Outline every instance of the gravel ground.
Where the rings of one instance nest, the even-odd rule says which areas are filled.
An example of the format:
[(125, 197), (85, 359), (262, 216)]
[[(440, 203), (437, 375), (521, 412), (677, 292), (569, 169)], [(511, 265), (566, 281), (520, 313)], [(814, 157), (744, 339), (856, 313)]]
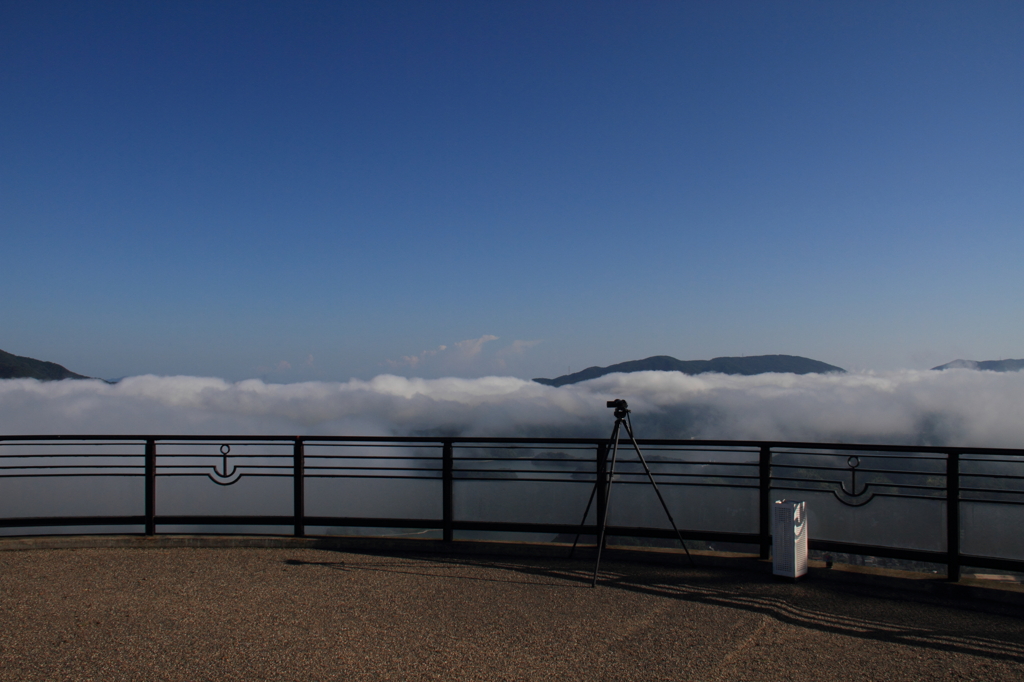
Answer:
[(544, 679), (671, 680), (1024, 680), (1024, 611), (1014, 607), (977, 607), (969, 602), (863, 589), (814, 580), (793, 584), (751, 571), (659, 567), (606, 563), (602, 587), (590, 589), (587, 564), (538, 559), (397, 557), (308, 549), (114, 549), (44, 549), (0, 552), (0, 680), (539, 680)]

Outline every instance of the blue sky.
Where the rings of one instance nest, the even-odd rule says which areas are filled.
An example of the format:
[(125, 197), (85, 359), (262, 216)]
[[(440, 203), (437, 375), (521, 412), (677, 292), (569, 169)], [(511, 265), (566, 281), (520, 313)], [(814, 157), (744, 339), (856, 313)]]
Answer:
[(386, 372), (417, 376), (505, 374), (530, 378), (660, 354), (686, 359), (777, 353), (803, 355), (853, 369), (925, 368), (958, 359), (1024, 358), (1024, 5), (1018, 2), (785, 3), (741, 2), (52, 3), (3, 1), (0, 16), (0, 349), (59, 362), (80, 373), (108, 378), (149, 373), (292, 380), (367, 378)]

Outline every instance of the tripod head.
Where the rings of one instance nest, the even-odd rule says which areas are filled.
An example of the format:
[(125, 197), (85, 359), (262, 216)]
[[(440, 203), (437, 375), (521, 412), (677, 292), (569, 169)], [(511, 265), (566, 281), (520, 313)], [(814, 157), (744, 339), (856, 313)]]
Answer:
[(614, 408), (614, 416), (618, 419), (624, 419), (630, 412), (626, 400), (622, 399), (617, 399), (615, 400), (607, 401), (606, 406), (609, 408)]

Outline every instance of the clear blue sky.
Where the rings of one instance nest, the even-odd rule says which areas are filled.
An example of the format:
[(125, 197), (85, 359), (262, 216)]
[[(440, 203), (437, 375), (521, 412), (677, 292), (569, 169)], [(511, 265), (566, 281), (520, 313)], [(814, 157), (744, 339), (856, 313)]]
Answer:
[(1024, 3), (1018, 2), (254, 2), (3, 2), (0, 21), (0, 348), (106, 378), (146, 373), (296, 380), (366, 378), (380, 373), (544, 376), (658, 354), (693, 360), (723, 355), (796, 353), (849, 368), (924, 368), (952, 360), (1024, 357)]

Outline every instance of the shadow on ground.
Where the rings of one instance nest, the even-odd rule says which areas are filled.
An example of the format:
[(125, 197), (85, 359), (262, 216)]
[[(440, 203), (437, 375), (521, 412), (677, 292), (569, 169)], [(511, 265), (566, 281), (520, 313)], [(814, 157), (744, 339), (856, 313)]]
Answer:
[[(793, 626), (855, 638), (1024, 663), (1024, 643), (1015, 635), (1009, 635), (976, 622), (965, 628), (964, 617), (974, 612), (1014, 618), (1024, 617), (1024, 610), (1017, 607), (902, 592), (892, 588), (854, 585), (812, 578), (792, 582), (757, 572), (716, 568), (711, 570), (684, 566), (671, 568), (609, 562), (603, 565), (597, 589), (623, 591), (734, 609), (762, 615)], [(393, 559), (375, 561), (373, 555), (356, 554), (357, 560), (313, 562), (291, 559), (284, 563), (295, 566), (315, 566), (337, 571), (376, 572), (434, 578), (441, 580), (541, 585), (561, 589), (591, 589), (592, 567), (581, 561), (487, 559), (459, 557), (418, 556), (407, 563)], [(487, 575), (454, 574), (467, 568), (485, 569)]]

